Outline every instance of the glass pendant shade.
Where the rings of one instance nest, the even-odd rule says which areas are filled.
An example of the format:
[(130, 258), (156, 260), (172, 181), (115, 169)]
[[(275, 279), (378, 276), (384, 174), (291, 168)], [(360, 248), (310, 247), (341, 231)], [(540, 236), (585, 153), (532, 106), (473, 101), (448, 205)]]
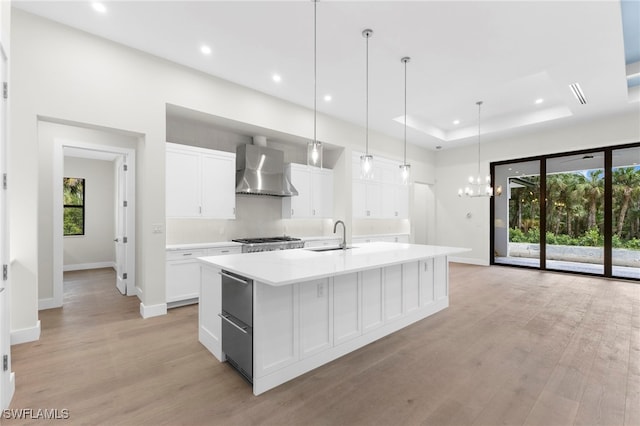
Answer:
[(310, 166), (321, 168), (323, 167), (323, 146), (321, 142), (315, 141), (309, 141), (307, 145), (307, 164)]
[(410, 168), (411, 168), (410, 164), (403, 164), (399, 166), (400, 168), (401, 178), (402, 184), (406, 185), (409, 184), (410, 174)]
[(363, 155), (360, 157), (361, 161), (361, 178), (366, 179), (373, 179), (374, 176), (373, 171), (373, 155)]

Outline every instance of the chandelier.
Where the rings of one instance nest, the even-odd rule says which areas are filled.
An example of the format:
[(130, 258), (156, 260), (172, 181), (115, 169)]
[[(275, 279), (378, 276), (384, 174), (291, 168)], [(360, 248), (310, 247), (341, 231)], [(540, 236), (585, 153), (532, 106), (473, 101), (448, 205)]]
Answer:
[(481, 176), (481, 170), (480, 163), (481, 157), (480, 130), (481, 106), (484, 102), (479, 101), (475, 103), (478, 105), (478, 163), (477, 176), (470, 175), (468, 179), (468, 183), (465, 187), (458, 190), (458, 196), (461, 197), (464, 195), (470, 197), (491, 197), (493, 194), (493, 189), (491, 185), (491, 179), (489, 175), (486, 175), (483, 179)]

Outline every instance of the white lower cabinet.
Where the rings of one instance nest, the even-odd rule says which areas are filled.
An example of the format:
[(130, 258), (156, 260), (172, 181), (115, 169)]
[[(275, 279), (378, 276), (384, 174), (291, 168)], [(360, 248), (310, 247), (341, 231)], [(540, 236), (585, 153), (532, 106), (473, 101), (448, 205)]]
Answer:
[(200, 280), (201, 276), (200, 267), (197, 257), (206, 256), (206, 250), (176, 250), (167, 252), (166, 275), (166, 300), (170, 307), (176, 306), (175, 302), (187, 301), (191, 299), (197, 299), (199, 295)]
[(334, 277), (333, 282), (333, 290), (334, 344), (337, 345), (350, 340), (362, 334), (361, 322), (359, 312), (359, 308), (361, 291), (357, 273), (353, 273)]
[(333, 318), (332, 311), (333, 307), (331, 303), (332, 296), (328, 278), (323, 280), (312, 281), (299, 284), (299, 305), (305, 309), (300, 309), (300, 353), (302, 358), (306, 357), (327, 349), (331, 347), (333, 343)]
[(402, 283), (402, 265), (396, 265), (383, 268), (384, 278), (384, 315), (385, 321), (388, 321), (396, 319), (402, 316), (403, 310), (402, 308), (403, 304), (402, 292), (403, 294)]
[(402, 280), (403, 312), (408, 314), (420, 308), (420, 283), (419, 262), (413, 262), (402, 265)]
[(228, 247), (203, 248), (199, 249), (179, 249), (167, 250), (166, 257), (166, 297), (167, 307), (171, 308), (193, 303), (198, 303), (200, 294), (201, 272), (201, 265), (197, 259), (198, 257), (228, 254), (241, 252), (240, 247), (233, 247)]
[(425, 306), (431, 304), (435, 301), (434, 294), (434, 259), (426, 259), (419, 262), (420, 286), (420, 302), (421, 306)]
[(261, 377), (295, 363), (299, 358), (299, 323), (298, 314), (299, 310), (298, 289), (298, 284), (275, 287), (254, 282), (254, 353), (254, 377)]
[(436, 258), (434, 261), (434, 297), (435, 301), (443, 300), (448, 298), (448, 266), (446, 258)]
[(383, 310), (383, 288), (380, 269), (373, 269), (371, 270), (366, 270), (361, 273), (362, 289), (362, 303), (361, 307), (362, 315), (362, 325), (363, 333), (382, 325), (384, 321)]

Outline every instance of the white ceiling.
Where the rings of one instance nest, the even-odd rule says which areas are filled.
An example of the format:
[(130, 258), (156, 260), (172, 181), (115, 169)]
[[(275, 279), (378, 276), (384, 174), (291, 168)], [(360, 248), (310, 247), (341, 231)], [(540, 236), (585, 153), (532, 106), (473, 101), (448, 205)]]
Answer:
[[(570, 124), (629, 111), (640, 111), (640, 103), (629, 101), (619, 1), (324, 1), (317, 3), (317, 73), (318, 111), (365, 126), (365, 63), (366, 42), (361, 33), (366, 27), (375, 31), (369, 42), (369, 128), (403, 139), (404, 91), (404, 66), (400, 59), (409, 55), (407, 91), (408, 142), (434, 149), (438, 145), (444, 149), (476, 141), (478, 118), (477, 100), (482, 100), (482, 134), (489, 136), (532, 131), (545, 127)], [(106, 1), (107, 13), (96, 13), (87, 1), (15, 1), (13, 6), (34, 13), (309, 108), (313, 109), (313, 2), (308, 0), (286, 1)], [(567, 86), (579, 81), (589, 103), (580, 106)], [(210, 45), (212, 53), (206, 57), (199, 51), (202, 44)], [(273, 72), (283, 76), (279, 84), (272, 80)], [(328, 93), (334, 98), (328, 103), (321, 98)], [(545, 100), (540, 105), (533, 102), (540, 98)]]

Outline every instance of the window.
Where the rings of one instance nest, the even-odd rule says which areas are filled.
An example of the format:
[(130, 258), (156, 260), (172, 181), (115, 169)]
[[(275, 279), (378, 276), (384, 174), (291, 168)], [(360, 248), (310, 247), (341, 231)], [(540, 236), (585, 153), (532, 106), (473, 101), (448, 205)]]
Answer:
[(85, 227), (85, 208), (84, 204), (85, 198), (85, 179), (81, 178), (63, 177), (64, 232), (64, 236), (84, 235)]

